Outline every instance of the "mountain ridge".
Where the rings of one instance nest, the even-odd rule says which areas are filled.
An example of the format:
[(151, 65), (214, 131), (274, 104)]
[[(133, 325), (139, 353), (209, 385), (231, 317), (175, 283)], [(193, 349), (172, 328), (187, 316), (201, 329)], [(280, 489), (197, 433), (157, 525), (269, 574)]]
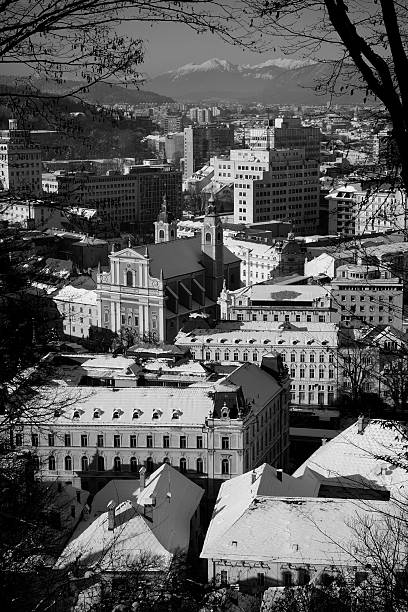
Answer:
[[(203, 100), (246, 102), (256, 101), (269, 104), (325, 104), (329, 95), (321, 95), (317, 89), (318, 85), (328, 83), (332, 69), (331, 65), (325, 62), (318, 63), (294, 58), (273, 58), (258, 64), (234, 64), (224, 59), (212, 58), (199, 64), (189, 63), (146, 80), (146, 83), (151, 89), (180, 101), (201, 103)], [(362, 96), (357, 92), (354, 96), (346, 94), (336, 97), (336, 102), (346, 104), (361, 103)]]

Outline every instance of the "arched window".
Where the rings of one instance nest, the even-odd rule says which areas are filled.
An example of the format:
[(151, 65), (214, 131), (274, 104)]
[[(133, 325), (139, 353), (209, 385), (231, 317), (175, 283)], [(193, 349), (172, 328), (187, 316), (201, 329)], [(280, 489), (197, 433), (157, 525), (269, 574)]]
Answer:
[(72, 459), (70, 456), (66, 456), (64, 462), (64, 469), (67, 471), (72, 471)]
[(113, 467), (114, 471), (119, 472), (121, 471), (121, 461), (120, 457), (115, 457)]
[(137, 458), (135, 457), (131, 457), (130, 462), (130, 468), (131, 472), (137, 472), (138, 470), (138, 465)]
[(105, 461), (103, 456), (99, 455), (98, 458), (97, 463), (98, 467), (98, 471), (105, 471)]
[(33, 455), (32, 458), (32, 460), (33, 468), (35, 472), (39, 471), (40, 467), (39, 457), (37, 455)]
[(258, 359), (258, 354), (257, 352), (253, 352), (252, 359), (253, 361), (257, 361)]
[(233, 356), (233, 360), (235, 361), (239, 361), (239, 353), (236, 351), (234, 351)]
[(196, 469), (197, 473), (203, 473), (203, 460), (200, 458), (199, 457), (196, 461)]
[(224, 353), (224, 360), (227, 361), (229, 360), (230, 356), (229, 352), (227, 349)]
[(128, 270), (126, 274), (126, 284), (127, 286), (132, 287), (133, 285), (133, 275), (132, 271)]
[(243, 354), (243, 361), (246, 362), (248, 361), (248, 353), (245, 351)]
[(132, 418), (134, 419), (138, 419), (139, 417), (139, 412), (136, 410), (134, 411), (133, 412)]
[(163, 239), (165, 238), (165, 234), (163, 229), (162, 229), (160, 230), (159, 231), (159, 239)]
[(154, 468), (153, 460), (152, 457), (148, 457), (146, 460), (146, 468), (147, 472), (153, 472)]
[(211, 233), (207, 232), (205, 235), (205, 241), (207, 244), (211, 244), (212, 239), (211, 237)]
[(216, 361), (220, 361), (220, 352), (218, 351), (216, 351), (214, 356), (215, 360)]
[(112, 418), (115, 419), (119, 419), (119, 412), (118, 410), (114, 410)]
[(93, 414), (93, 418), (96, 419), (100, 418), (100, 414), (98, 409), (96, 409)]
[(168, 457), (165, 457), (163, 460), (163, 464), (170, 464), (170, 461)]
[(81, 459), (81, 470), (84, 472), (88, 470), (89, 466), (89, 461), (87, 456), (83, 456)]
[(73, 419), (80, 419), (80, 414), (78, 410), (75, 410), (73, 414)]
[(48, 459), (48, 468), (50, 471), (54, 471), (56, 468), (56, 463), (55, 458), (52, 454)]
[(180, 471), (182, 472), (186, 472), (187, 470), (187, 462), (185, 458), (184, 457), (180, 459)]
[(229, 460), (225, 458), (223, 458), (221, 464), (221, 471), (223, 475), (229, 474), (230, 472)]

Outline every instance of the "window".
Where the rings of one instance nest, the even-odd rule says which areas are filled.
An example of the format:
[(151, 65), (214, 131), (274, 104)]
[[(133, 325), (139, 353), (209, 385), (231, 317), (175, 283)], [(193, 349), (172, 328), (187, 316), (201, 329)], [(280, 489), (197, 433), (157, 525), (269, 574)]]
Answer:
[(103, 447), (104, 445), (104, 438), (103, 434), (98, 434), (97, 437), (97, 447)]
[(99, 455), (97, 461), (98, 472), (99, 471), (104, 471), (105, 469), (105, 462), (104, 457)]
[(310, 573), (305, 569), (302, 568), (298, 569), (298, 585), (303, 586), (309, 583), (310, 579)]
[(197, 436), (196, 439), (196, 446), (198, 449), (202, 449), (203, 447), (203, 437), (201, 436)]
[(180, 471), (182, 472), (186, 472), (187, 470), (187, 464), (186, 457), (185, 459), (184, 457), (180, 459)]
[(329, 355), (329, 363), (334, 363), (334, 356), (331, 352)]
[[(77, 410), (75, 410), (73, 414), (73, 419), (78, 420), (76, 419), (80, 419), (80, 412)], [(75, 331), (75, 328), (73, 328), (73, 331)]]
[(282, 573), (282, 581), (284, 586), (287, 587), (291, 587), (292, 585), (292, 573), (288, 571)]
[(93, 418), (96, 419), (100, 418), (100, 415), (99, 410), (96, 409), (93, 414)]
[(258, 355), (255, 351), (252, 356), (252, 360), (255, 361), (259, 360), (258, 359)]
[(324, 370), (323, 368), (319, 368), (319, 379), (323, 379), (324, 377)]
[(314, 378), (315, 376), (315, 370), (312, 368), (310, 368), (309, 371), (309, 378)]
[(121, 445), (121, 439), (120, 434), (116, 434), (113, 436), (114, 446), (115, 448), (119, 448)]
[(87, 434), (82, 434), (81, 437), (81, 446), (83, 447), (87, 447), (88, 445), (88, 438)]
[(230, 448), (230, 444), (229, 437), (225, 436), (224, 435), (221, 439), (221, 446), (223, 450), (226, 450)]
[(205, 236), (205, 241), (207, 244), (211, 244), (211, 235), (208, 231)]
[(126, 285), (130, 287), (134, 286), (133, 285), (133, 275), (132, 271), (128, 270), (126, 274)]
[(64, 467), (65, 471), (72, 471), (72, 459), (70, 456), (66, 456), (64, 462)]
[(319, 358), (319, 363), (324, 363), (325, 359), (324, 353), (320, 353)]
[(71, 434), (65, 434), (64, 440), (65, 442), (65, 447), (70, 447), (71, 445)]
[(305, 362), (305, 354), (303, 353), (301, 353), (300, 358), (300, 362), (303, 363)]
[(48, 436), (48, 446), (53, 447), (55, 444), (55, 437), (53, 433), (49, 433)]
[(146, 460), (146, 468), (147, 472), (152, 473), (154, 469), (154, 465), (152, 457), (148, 457)]
[(88, 457), (84, 456), (81, 459), (81, 469), (84, 473), (85, 472), (87, 471), (89, 466), (89, 462)]
[(39, 435), (37, 434), (32, 434), (31, 436), (31, 440), (32, 446), (38, 446), (39, 444)]
[(229, 360), (229, 351), (225, 351), (224, 354), (224, 360), (227, 361)]
[(218, 351), (216, 351), (214, 356), (215, 360), (216, 361), (220, 361), (220, 352)]
[(315, 356), (312, 352), (312, 354), (310, 354), (310, 363), (314, 363), (315, 361)]
[(180, 448), (187, 448), (187, 441), (186, 436), (180, 436)]
[(229, 462), (229, 460), (225, 458), (223, 458), (221, 464), (221, 473), (224, 475), (226, 475), (230, 473)]
[(206, 351), (205, 354), (205, 359), (206, 361), (210, 361), (211, 359), (211, 355), (210, 351)]
[(147, 448), (152, 448), (153, 446), (153, 437), (150, 433), (146, 438), (146, 442)]
[(120, 457), (115, 457), (113, 467), (114, 471), (119, 472), (121, 471), (121, 461)]
[(203, 460), (200, 458), (199, 457), (196, 461), (196, 469), (197, 473), (203, 473)]
[(17, 433), (15, 436), (15, 445), (18, 446), (22, 446), (23, 442), (23, 437), (21, 433)]
[(138, 465), (136, 457), (131, 457), (130, 462), (130, 468), (131, 472), (137, 472), (138, 470)]
[(116, 410), (113, 412), (112, 419), (119, 419), (120, 417), (119, 412), (120, 411)]
[(136, 448), (137, 444), (137, 438), (135, 434), (131, 434), (133, 435), (130, 435), (130, 447), (132, 448)]
[(48, 469), (51, 471), (55, 471), (56, 467), (56, 463), (55, 458), (52, 454), (48, 459)]
[(223, 585), (227, 585), (228, 583), (228, 572), (225, 570), (221, 570), (220, 575), (220, 584)]
[(164, 435), (163, 438), (163, 448), (169, 448), (170, 446), (170, 439), (169, 435)]
[(262, 571), (261, 573), (257, 573), (257, 584), (259, 587), (263, 587), (265, 583), (265, 575)]
[(234, 351), (233, 356), (233, 360), (235, 361), (239, 361), (239, 353), (236, 351)]
[(248, 353), (245, 351), (243, 354), (243, 361), (246, 362), (248, 361)]
[(291, 353), (290, 358), (291, 363), (295, 363), (296, 359), (296, 355), (293, 353)]

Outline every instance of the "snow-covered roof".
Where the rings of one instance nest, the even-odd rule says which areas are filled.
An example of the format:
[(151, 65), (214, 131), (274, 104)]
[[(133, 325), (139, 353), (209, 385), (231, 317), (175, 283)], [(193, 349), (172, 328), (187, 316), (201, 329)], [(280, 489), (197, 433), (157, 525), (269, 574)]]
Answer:
[[(74, 563), (89, 567), (97, 565), (101, 571), (131, 571), (133, 563), (138, 562), (141, 554), (148, 553), (153, 562), (151, 569), (156, 570), (171, 561), (175, 552), (188, 550), (190, 531), (190, 521), (205, 491), (168, 464), (164, 464), (147, 479), (145, 488), (133, 490), (137, 481), (131, 481), (128, 488), (129, 498), (122, 501), (115, 508), (115, 524), (112, 530), (108, 530), (108, 512), (98, 515), (85, 530), (75, 534), (57, 561), (56, 568), (63, 569)], [(108, 485), (108, 489), (112, 491), (112, 486)], [(106, 501), (106, 494), (101, 497)], [(117, 501), (113, 495), (112, 501)]]
[(97, 293), (96, 291), (83, 288), (78, 288), (71, 285), (67, 285), (61, 289), (53, 296), (55, 301), (67, 302), (71, 304), (79, 304), (89, 306), (97, 306)]
[(60, 416), (51, 416), (48, 408), (43, 419), (55, 426), (63, 426), (73, 422), (79, 425), (92, 424), (97, 424), (101, 426), (120, 424), (155, 425), (178, 426), (188, 424), (195, 425), (203, 423), (205, 419), (214, 408), (213, 401), (208, 395), (206, 389), (195, 388), (147, 387), (125, 388), (87, 387), (60, 387), (42, 388), (41, 393), (45, 405), (63, 406)]
[(356, 521), (369, 520), (371, 524), (384, 532), (386, 528), (385, 513), (390, 511), (390, 502), (371, 501), (368, 506), (366, 501), (313, 498), (309, 497), (277, 497), (260, 495), (255, 497), (239, 516), (225, 513), (223, 526), (213, 534), (213, 522), (218, 518), (214, 515), (201, 554), (202, 558), (241, 561), (314, 564), (332, 566), (359, 565), (353, 553), (356, 535)]
[(293, 477), (300, 477), (311, 472), (318, 478), (321, 485), (329, 485), (333, 487), (350, 488), (361, 488), (390, 491), (392, 497), (399, 497), (405, 494), (408, 488), (408, 470), (392, 464), (397, 461), (408, 467), (407, 463), (402, 457), (405, 450), (406, 440), (397, 427), (388, 427), (386, 421), (378, 420), (371, 420), (363, 427), (363, 431), (359, 434), (359, 424), (356, 422), (324, 445), (318, 448), (294, 473)]

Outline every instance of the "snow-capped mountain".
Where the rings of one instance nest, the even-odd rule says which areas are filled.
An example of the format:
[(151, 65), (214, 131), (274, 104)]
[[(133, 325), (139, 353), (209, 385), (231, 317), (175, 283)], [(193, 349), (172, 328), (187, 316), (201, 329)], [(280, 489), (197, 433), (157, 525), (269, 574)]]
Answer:
[[(244, 102), (255, 101), (273, 104), (279, 103), (300, 104), (321, 104), (326, 102), (326, 98), (316, 94), (315, 87), (321, 81), (327, 81), (331, 68), (328, 64), (292, 58), (280, 58), (270, 59), (256, 65), (236, 65), (224, 59), (212, 58), (199, 64), (189, 63), (146, 81), (146, 87), (161, 94), (185, 101), (198, 103), (204, 100), (219, 101), (223, 100)], [(344, 96), (339, 101), (346, 103), (358, 103), (357, 96), (350, 99)]]

